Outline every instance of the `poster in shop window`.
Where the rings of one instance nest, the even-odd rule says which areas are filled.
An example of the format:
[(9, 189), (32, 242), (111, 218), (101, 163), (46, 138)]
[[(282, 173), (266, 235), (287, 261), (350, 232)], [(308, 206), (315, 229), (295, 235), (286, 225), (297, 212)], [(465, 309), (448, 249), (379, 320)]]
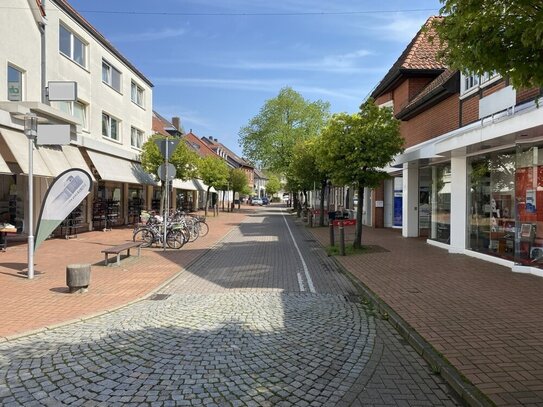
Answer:
[(536, 211), (536, 197), (535, 190), (531, 189), (530, 190), (526, 190), (526, 203), (525, 208), (526, 212), (531, 213), (535, 213)]
[(91, 176), (85, 171), (77, 168), (73, 168), (66, 171), (57, 176), (47, 191), (41, 207), (40, 215), (38, 219), (34, 249), (35, 251), (39, 246), (68, 216), (83, 200), (89, 194), (92, 184)]

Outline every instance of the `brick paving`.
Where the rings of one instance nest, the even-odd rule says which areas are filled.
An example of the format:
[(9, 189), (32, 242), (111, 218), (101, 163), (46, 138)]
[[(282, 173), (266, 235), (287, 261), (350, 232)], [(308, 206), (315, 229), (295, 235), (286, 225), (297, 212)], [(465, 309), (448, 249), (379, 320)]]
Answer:
[[(363, 244), (380, 246), (387, 251), (337, 257), (337, 261), (378, 297), (391, 307), (407, 324), (418, 332), (462, 374), (498, 406), (542, 406), (543, 401), (543, 279), (531, 275), (512, 273), (510, 269), (463, 255), (449, 253), (445, 250), (428, 245), (423, 240), (416, 238), (404, 239), (398, 231), (392, 230), (363, 228)], [(328, 228), (307, 228), (325, 247), (329, 242)]]
[[(148, 294), (193, 262), (254, 210), (249, 207), (233, 213), (222, 213), (217, 217), (208, 216), (207, 220), (210, 227), (208, 235), (188, 244), (180, 250), (143, 249), (141, 258), (123, 260), (120, 267), (103, 267), (104, 255), (100, 252), (104, 248), (132, 240), (132, 228), (121, 228), (106, 232), (99, 231), (82, 233), (75, 239), (51, 239), (44, 242), (35, 254), (35, 279), (29, 280), (22, 274), (27, 268), (27, 244), (8, 242), (8, 251), (0, 253), (0, 342), (3, 337), (11, 337), (46, 327), (85, 317), (123, 306)], [(66, 284), (66, 265), (75, 263), (92, 263), (90, 290), (84, 294), (69, 294)]]
[[(189, 264), (148, 299), (98, 317), (6, 341), (0, 344), (0, 402), (4, 405), (112, 405), (339, 406), (459, 405), (443, 382), (386, 322), (376, 318), (370, 306), (364, 308), (353, 284), (335, 266), (303, 228), (297, 228), (292, 220), (274, 211), (260, 211), (249, 215), (220, 242), (212, 242), (213, 249)], [(154, 267), (157, 273), (172, 266), (173, 260), (156, 251), (144, 251), (150, 260), (145, 267)], [(122, 263), (127, 273), (144, 260)], [(298, 242), (294, 248), (288, 234)]]

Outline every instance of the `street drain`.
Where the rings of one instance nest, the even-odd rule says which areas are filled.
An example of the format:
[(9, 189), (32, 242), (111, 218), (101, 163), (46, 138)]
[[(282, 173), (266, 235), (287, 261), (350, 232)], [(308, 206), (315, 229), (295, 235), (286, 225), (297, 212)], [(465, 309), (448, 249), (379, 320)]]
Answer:
[(361, 297), (357, 295), (344, 295), (346, 302), (357, 303), (361, 303)]
[(170, 294), (155, 294), (149, 298), (149, 300), (154, 301), (161, 301), (165, 300), (171, 296)]

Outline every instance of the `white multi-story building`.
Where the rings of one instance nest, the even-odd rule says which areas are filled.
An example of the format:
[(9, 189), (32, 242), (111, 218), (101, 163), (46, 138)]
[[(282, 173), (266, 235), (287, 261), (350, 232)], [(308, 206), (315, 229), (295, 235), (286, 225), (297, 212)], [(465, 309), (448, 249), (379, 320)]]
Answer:
[[(151, 204), (154, 180), (142, 171), (138, 158), (143, 144), (152, 131), (152, 83), (64, 0), (4, 0), (0, 6), (0, 158), (0, 221), (9, 222), (16, 225), (19, 231), (28, 232), (29, 225), (25, 222), (28, 200), (28, 172), (29, 162), (28, 141), (24, 133), (24, 116), (34, 112), (39, 118), (40, 124), (69, 124), (71, 128), (70, 144), (61, 146), (36, 146), (33, 152), (34, 174), (35, 219), (44, 195), (53, 178), (68, 168), (79, 167), (89, 172), (95, 181), (92, 192), (80, 208), (83, 228), (104, 228), (106, 219), (119, 224), (133, 221), (139, 208)], [(49, 101), (46, 90), (51, 82), (77, 82), (77, 99), (70, 102)]]

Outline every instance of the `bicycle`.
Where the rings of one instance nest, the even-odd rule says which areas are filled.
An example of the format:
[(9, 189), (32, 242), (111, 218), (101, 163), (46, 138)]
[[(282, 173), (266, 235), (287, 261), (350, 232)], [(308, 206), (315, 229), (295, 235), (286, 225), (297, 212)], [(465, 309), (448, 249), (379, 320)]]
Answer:
[(158, 245), (162, 245), (164, 237), (164, 227), (166, 227), (166, 243), (170, 248), (179, 249), (188, 241), (189, 237), (188, 232), (184, 226), (178, 222), (166, 224), (160, 222), (156, 216), (149, 217), (146, 224), (135, 228), (133, 232), (133, 241), (141, 242), (143, 247), (149, 247), (156, 243)]

